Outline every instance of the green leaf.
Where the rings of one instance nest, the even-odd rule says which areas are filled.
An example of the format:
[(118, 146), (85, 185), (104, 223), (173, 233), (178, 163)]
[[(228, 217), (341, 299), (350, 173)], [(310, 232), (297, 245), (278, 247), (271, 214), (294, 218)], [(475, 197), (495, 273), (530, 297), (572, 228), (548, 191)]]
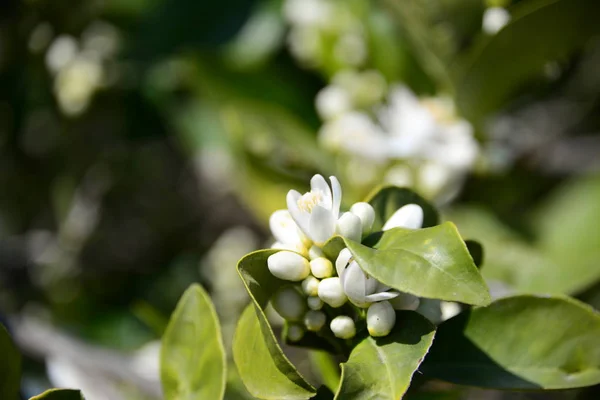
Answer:
[(459, 315), (439, 325), (435, 342), (421, 368), (426, 377), (442, 379), (456, 384), (515, 390), (530, 389), (565, 389), (600, 384), (600, 315), (588, 306), (568, 297), (538, 297), (530, 295), (502, 298), (486, 308), (477, 308)]
[(0, 354), (2, 354), (2, 360), (0, 363), (0, 398), (9, 400), (18, 399), (19, 395), (21, 368), (21, 356), (14, 344), (10, 336), (2, 324), (0, 324)]
[(30, 398), (30, 400), (85, 400), (84, 396), (83, 396), (79, 390), (67, 389), (51, 389), (39, 395)]
[(161, 357), (161, 379), (165, 396), (168, 400), (222, 399), (224, 394), (226, 378), (225, 351), (223, 345), (218, 318), (210, 298), (200, 285), (193, 284), (184, 293), (171, 317), (162, 340)]
[(235, 362), (241, 378), (249, 392), (256, 397), (264, 399), (284, 398), (289, 399), (306, 399), (312, 397), (317, 390), (305, 380), (286, 357), (280, 347), (270, 326), (264, 311), (269, 301), (271, 295), (288, 282), (278, 279), (269, 272), (267, 265), (267, 258), (278, 250), (261, 250), (249, 254), (242, 258), (238, 264), (238, 271), (253, 302), (244, 312), (237, 326), (233, 342), (233, 353)]
[(414, 230), (398, 228), (379, 233), (377, 241), (374, 241), (375, 235), (368, 239), (374, 248), (368, 247), (350, 240), (337, 237), (332, 240), (343, 240), (360, 266), (365, 272), (379, 281), (395, 289), (421, 297), (458, 302), (475, 305), (487, 305), (491, 301), (488, 289), (454, 224), (448, 222), (429, 228)]
[(430, 227), (438, 224), (439, 218), (437, 211), (429, 202), (411, 190), (392, 186), (388, 186), (375, 190), (365, 201), (371, 204), (375, 211), (375, 219), (372, 230), (373, 232), (380, 231), (387, 220), (401, 207), (408, 204), (416, 204), (422, 207), (424, 215), (423, 227)]
[(313, 368), (320, 377), (324, 385), (332, 391), (334, 391), (338, 388), (340, 380), (340, 370), (338, 364), (334, 359), (332, 355), (322, 351), (309, 351), (309, 357)]
[(238, 323), (233, 342), (233, 356), (240, 376), (250, 394), (261, 399), (307, 399), (313, 397), (316, 391), (298, 372), (284, 354), (277, 342), (273, 333), (267, 325), (268, 333), (263, 331), (263, 325), (269, 323), (260, 320), (266, 316), (251, 304), (245, 309)]
[(512, 20), (506, 27), (480, 45), (475, 47), (469, 60), (459, 64), (460, 68), (456, 86), (457, 102), (465, 116), (477, 119), (505, 104), (519, 89), (531, 79), (541, 75), (546, 63), (565, 58), (584, 46), (592, 36), (600, 33), (600, 26), (597, 22), (597, 15), (600, 15), (600, 3), (592, 0), (540, 0), (522, 2), (511, 8)]
[(484, 253), (483, 246), (479, 242), (472, 240), (465, 240), (465, 243), (470, 254), (475, 264), (480, 269), (484, 260)]
[(435, 327), (421, 315), (411, 311), (397, 312), (397, 319), (395, 327), (389, 335), (381, 338), (367, 337), (354, 348), (348, 361), (342, 365), (342, 372), (341, 383), (335, 398), (339, 400), (350, 399), (372, 399), (393, 400), (402, 398), (409, 386), (413, 375), (431, 346), (435, 333)]

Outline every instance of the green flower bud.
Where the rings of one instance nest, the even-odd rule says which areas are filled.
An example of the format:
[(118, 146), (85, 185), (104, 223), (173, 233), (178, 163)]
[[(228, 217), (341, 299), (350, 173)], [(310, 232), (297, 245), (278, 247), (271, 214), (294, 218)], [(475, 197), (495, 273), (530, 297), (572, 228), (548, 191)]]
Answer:
[(293, 342), (296, 342), (302, 339), (303, 335), (304, 337), (305, 329), (301, 326), (296, 324), (292, 324), (288, 326), (287, 335), (288, 339)]
[(320, 330), (324, 325), (326, 321), (326, 315), (321, 311), (309, 310), (305, 315), (304, 319), (304, 323), (306, 327), (309, 331), (316, 332)]
[(380, 301), (382, 302), (373, 303), (369, 308), (367, 312), (367, 328), (370, 335), (376, 337), (385, 336), (389, 334), (394, 326), (396, 319), (395, 311), (389, 301)]
[(291, 286), (285, 286), (276, 292), (273, 296), (271, 300), (272, 305), (279, 315), (285, 319), (291, 321), (300, 321), (306, 311), (306, 302), (304, 298), (297, 289)]
[(289, 251), (280, 251), (268, 257), (267, 262), (269, 270), (273, 275), (280, 279), (291, 281), (300, 281), (306, 278), (310, 272), (310, 265), (307, 259), (296, 253)]
[(337, 316), (332, 320), (330, 324), (330, 328), (336, 337), (343, 339), (349, 339), (355, 336), (356, 332), (356, 328), (353, 319), (347, 316)]
[(323, 306), (324, 303), (323, 302), (319, 297), (315, 296), (310, 296), (312, 297), (308, 297), (307, 301), (308, 307), (312, 310), (320, 310)]

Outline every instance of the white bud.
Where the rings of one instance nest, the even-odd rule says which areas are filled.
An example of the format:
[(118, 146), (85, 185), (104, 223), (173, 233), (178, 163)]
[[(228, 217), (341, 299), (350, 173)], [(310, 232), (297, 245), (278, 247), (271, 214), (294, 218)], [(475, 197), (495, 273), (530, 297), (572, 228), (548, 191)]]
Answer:
[(308, 297), (307, 301), (308, 307), (312, 310), (320, 310), (323, 306), (324, 303), (323, 302), (318, 296), (310, 296), (312, 297)]
[(369, 232), (371, 229), (375, 219), (375, 211), (373, 207), (369, 203), (363, 202), (356, 203), (350, 208), (350, 212), (355, 215), (358, 216), (361, 221), (362, 225), (362, 232), (365, 233)]
[(301, 326), (296, 324), (292, 324), (288, 326), (287, 335), (288, 339), (293, 342), (296, 342), (302, 339), (303, 335), (304, 337), (305, 329)]
[(308, 256), (310, 260), (313, 260), (320, 257), (324, 257), (324, 254), (321, 248), (315, 245), (314, 245), (312, 246), (311, 246), (308, 252)]
[(389, 301), (380, 301), (382, 302), (373, 303), (369, 308), (367, 312), (367, 328), (370, 335), (376, 337), (385, 336), (389, 334), (394, 326), (396, 319), (395, 311)]
[(330, 324), (330, 328), (336, 337), (343, 339), (349, 339), (355, 336), (356, 332), (355, 322), (348, 316), (337, 316), (332, 320)]
[(328, 259), (323, 257), (320, 257), (310, 261), (310, 268), (313, 275), (318, 278), (327, 278), (333, 276), (333, 264)]
[(346, 212), (341, 216), (337, 222), (336, 228), (336, 232), (342, 236), (351, 240), (359, 242), (361, 241), (362, 231), (362, 223), (360, 218), (354, 214), (350, 212)]
[(309, 310), (305, 315), (304, 319), (304, 323), (306, 327), (309, 331), (316, 332), (320, 330), (324, 325), (326, 321), (326, 315), (321, 311)]
[(280, 251), (268, 257), (267, 262), (269, 270), (276, 277), (284, 280), (293, 281), (300, 281), (306, 278), (310, 272), (310, 265), (307, 259), (296, 253), (289, 251)]
[(321, 300), (332, 307), (336, 308), (341, 306), (346, 303), (347, 297), (344, 291), (339, 277), (334, 277), (323, 279), (319, 284), (318, 291), (318, 295)]
[(387, 230), (398, 227), (412, 229), (417, 229), (422, 227), (424, 215), (423, 214), (423, 209), (419, 205), (415, 204), (409, 204), (402, 207), (395, 212), (388, 220), (384, 225), (382, 230)]
[(300, 253), (303, 257), (307, 257), (308, 255), (308, 251), (305, 246), (301, 243), (292, 244), (288, 244), (280, 242), (275, 242), (269, 247), (272, 249), (284, 250), (288, 250), (293, 252)]
[(304, 298), (297, 289), (291, 286), (286, 286), (277, 291), (273, 296), (271, 300), (273, 308), (275, 309), (280, 316), (289, 321), (300, 321), (306, 311), (306, 302)]
[(440, 305), (441, 306), (442, 320), (444, 321), (449, 319), (457, 315), (461, 312), (461, 308), (459, 304), (454, 302), (442, 301)]
[(308, 296), (317, 296), (318, 292), (319, 280), (313, 276), (309, 275), (308, 277), (303, 280), (301, 285), (302, 287), (303, 292)]

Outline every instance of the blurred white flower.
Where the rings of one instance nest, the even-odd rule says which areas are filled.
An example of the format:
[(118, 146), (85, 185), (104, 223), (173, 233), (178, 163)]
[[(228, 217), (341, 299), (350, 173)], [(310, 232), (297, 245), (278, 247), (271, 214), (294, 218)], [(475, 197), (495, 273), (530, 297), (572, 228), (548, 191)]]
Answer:
[(348, 298), (354, 305), (364, 308), (368, 307), (371, 303), (384, 300), (388, 300), (398, 296), (399, 292), (395, 291), (390, 291), (390, 288), (364, 273), (356, 261), (352, 261), (352, 255), (346, 247), (340, 252), (336, 261), (336, 267), (344, 292)]
[(287, 333), (287, 337), (293, 342), (297, 342), (297, 341), (301, 340), (305, 333), (305, 329), (301, 326), (297, 324), (290, 324), (288, 327)]
[(316, 99), (316, 109), (322, 119), (327, 120), (337, 117), (350, 110), (352, 106), (352, 102), (349, 93), (341, 87), (334, 85), (329, 85), (318, 92)]
[(54, 74), (58, 73), (63, 68), (75, 59), (78, 51), (78, 45), (77, 41), (74, 37), (67, 35), (60, 35), (51, 44), (46, 53), (45, 60), (47, 69)]
[(331, 4), (326, 0), (285, 0), (283, 7), (284, 16), (289, 23), (293, 25), (308, 26), (313, 26), (326, 25), (332, 16), (332, 11)]
[(491, 35), (495, 34), (503, 28), (510, 21), (511, 17), (507, 10), (501, 7), (491, 7), (486, 9), (483, 16), (482, 27), (484, 32)]
[(336, 224), (339, 214), (342, 192), (341, 186), (336, 177), (330, 176), (331, 188), (321, 175), (315, 175), (311, 180), (311, 190), (303, 195), (293, 189), (289, 191), (286, 198), (289, 212), (293, 219), (307, 237), (312, 240), (318, 245), (322, 244), (330, 238), (335, 232)]
[(88, 106), (92, 96), (101, 85), (103, 77), (103, 70), (98, 60), (86, 57), (77, 57), (76, 59), (58, 71), (55, 82), (54, 89), (59, 105), (64, 113), (70, 115), (77, 115), (84, 111)]
[(326, 314), (321, 311), (313, 310), (309, 310), (304, 317), (304, 323), (308, 331), (317, 332), (325, 325), (326, 321)]
[(334, 56), (340, 64), (356, 67), (362, 65), (367, 60), (368, 54), (368, 49), (365, 36), (360, 32), (352, 32), (352, 31), (343, 34), (336, 43), (333, 52)]

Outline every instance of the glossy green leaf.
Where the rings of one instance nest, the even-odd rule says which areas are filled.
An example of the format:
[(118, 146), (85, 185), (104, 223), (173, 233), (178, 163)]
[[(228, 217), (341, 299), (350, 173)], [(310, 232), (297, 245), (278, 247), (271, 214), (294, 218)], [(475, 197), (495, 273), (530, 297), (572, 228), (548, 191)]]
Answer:
[(387, 220), (401, 207), (408, 204), (417, 204), (423, 208), (424, 216), (423, 227), (430, 227), (438, 224), (439, 218), (437, 211), (429, 202), (411, 190), (392, 186), (388, 186), (375, 190), (365, 201), (371, 204), (375, 210), (375, 220), (373, 226), (372, 231), (380, 231)]
[(543, 67), (549, 62), (560, 60), (581, 48), (595, 35), (600, 34), (600, 26), (597, 22), (597, 17), (600, 13), (600, 3), (593, 0), (538, 0), (522, 2), (511, 8), (512, 19), (510, 23), (495, 35), (475, 48), (469, 60), (459, 64), (459, 77), (456, 84), (457, 102), (463, 113), (468, 117), (479, 118), (503, 105), (530, 79), (542, 75)]
[(373, 248), (349, 240), (336, 237), (332, 240), (343, 240), (363, 270), (381, 282), (395, 289), (422, 297), (458, 302), (475, 305), (487, 305), (491, 301), (488, 289), (464, 243), (454, 225), (449, 222), (430, 228), (414, 230), (398, 228), (380, 233), (368, 239)]
[(324, 385), (334, 392), (339, 386), (341, 372), (338, 363), (335, 361), (334, 356), (323, 351), (310, 351), (309, 356), (313, 368), (322, 381)]
[(264, 399), (275, 399), (279, 398), (294, 399), (306, 399), (312, 397), (316, 391), (298, 372), (284, 354), (280, 347), (270, 326), (264, 311), (272, 294), (282, 286), (290, 283), (277, 278), (270, 273), (267, 266), (267, 258), (278, 250), (261, 250), (249, 254), (242, 258), (238, 264), (238, 271), (253, 302), (244, 312), (238, 323), (233, 342), (233, 355), (239, 374), (247, 389), (253, 396)]
[(436, 378), (463, 385), (519, 390), (524, 389), (565, 389), (600, 384), (600, 315), (588, 306), (568, 297), (538, 297), (530, 295), (503, 298), (484, 308), (477, 308), (454, 317), (439, 326), (435, 342), (421, 368), (426, 377)]
[(435, 334), (435, 327), (420, 314), (410, 311), (397, 312), (397, 319), (395, 327), (388, 336), (380, 338), (367, 337), (354, 348), (348, 361), (342, 365), (342, 372), (341, 383), (335, 398), (339, 400), (375, 399), (388, 400), (400, 399), (409, 387), (412, 377), (430, 348)]
[(238, 323), (233, 342), (233, 356), (240, 376), (250, 394), (260, 399), (307, 399), (313, 397), (316, 391), (298, 372), (293, 365), (287, 358), (279, 346), (273, 333), (270, 329), (265, 333), (262, 326), (266, 321), (261, 323), (261, 318), (256, 314), (263, 314), (250, 304), (245, 309)]
[(0, 354), (2, 354), (2, 358), (0, 362), (0, 398), (9, 400), (18, 399), (19, 394), (21, 367), (21, 356), (14, 344), (10, 336), (2, 324), (0, 324)]
[(166, 399), (171, 400), (222, 399), (225, 389), (226, 373), (225, 354), (220, 329), (219, 321), (210, 298), (200, 285), (193, 284), (184, 293), (171, 317), (162, 340), (161, 357), (161, 379)]
[(67, 389), (51, 389), (39, 395), (30, 398), (30, 400), (86, 400), (82, 394), (79, 390)]

